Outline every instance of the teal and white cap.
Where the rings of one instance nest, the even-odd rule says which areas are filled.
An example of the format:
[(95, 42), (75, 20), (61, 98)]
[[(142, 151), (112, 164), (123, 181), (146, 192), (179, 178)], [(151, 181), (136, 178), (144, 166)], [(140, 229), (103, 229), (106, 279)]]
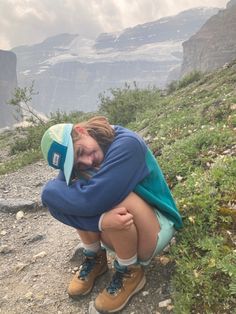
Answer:
[(41, 141), (41, 147), (44, 158), (48, 163), (51, 167), (62, 170), (66, 179), (67, 185), (69, 185), (72, 171), (74, 163), (74, 151), (72, 138), (71, 133), (73, 128), (73, 124), (67, 124), (57, 124), (50, 127), (44, 134)]

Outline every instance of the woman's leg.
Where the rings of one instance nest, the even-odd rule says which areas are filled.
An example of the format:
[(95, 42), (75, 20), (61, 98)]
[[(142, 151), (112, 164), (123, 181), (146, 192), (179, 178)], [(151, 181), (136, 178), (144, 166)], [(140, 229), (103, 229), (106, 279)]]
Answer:
[(90, 244), (94, 243), (98, 241), (100, 241), (100, 232), (85, 231), (78, 229), (77, 228), (77, 233), (78, 233), (80, 238), (82, 242), (82, 243), (86, 244)]
[(152, 254), (155, 250), (158, 238), (158, 234), (160, 230), (160, 226), (153, 208), (135, 193), (131, 193), (116, 207), (124, 207), (133, 215), (133, 219), (134, 223), (129, 229), (121, 230), (106, 230), (101, 233), (101, 238), (104, 243), (109, 247), (113, 248), (117, 255), (121, 258), (129, 258), (134, 255), (135, 251), (137, 254), (139, 259), (143, 260), (147, 260)]
[(160, 230), (159, 222), (152, 208), (138, 196), (134, 193), (131, 193), (114, 209), (104, 215), (104, 226), (112, 226), (112, 220), (116, 218), (116, 213), (119, 208), (127, 210), (132, 216), (133, 223), (127, 228), (108, 228), (103, 231), (101, 235), (101, 238), (104, 243), (113, 248), (116, 253), (116, 259), (114, 263), (115, 272), (110, 283), (97, 297), (94, 304), (97, 311), (102, 312), (109, 312), (109, 313), (121, 310), (127, 303), (129, 299), (143, 288), (146, 282), (146, 279), (143, 267), (137, 262), (137, 257), (142, 260), (146, 260), (150, 258), (155, 250), (158, 238), (158, 234)]

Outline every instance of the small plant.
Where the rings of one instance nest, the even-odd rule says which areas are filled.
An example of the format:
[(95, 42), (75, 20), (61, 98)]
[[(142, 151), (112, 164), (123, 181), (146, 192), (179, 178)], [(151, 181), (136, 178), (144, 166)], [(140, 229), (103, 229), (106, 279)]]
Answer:
[(192, 83), (199, 81), (202, 78), (203, 74), (199, 71), (195, 71), (197, 70), (193, 71), (186, 75), (179, 81), (178, 86), (179, 90), (181, 88), (183, 88), (187, 86)]
[(30, 122), (34, 124), (38, 123), (43, 124), (45, 123), (45, 120), (41, 117), (39, 113), (36, 112), (32, 105), (32, 97), (37, 94), (34, 89), (34, 82), (32, 82), (32, 84), (28, 87), (21, 88), (19, 87), (16, 88), (15, 91), (13, 98), (8, 102), (8, 104), (14, 106), (17, 113), (15, 117), (17, 121), (19, 115), (22, 121), (25, 117), (28, 122)]
[(168, 84), (167, 89), (167, 94), (171, 94), (172, 93), (178, 89), (178, 82), (179, 81), (176, 80), (172, 81), (172, 82)]
[(181, 89), (187, 86), (192, 83), (196, 82), (203, 78), (203, 74), (199, 71), (197, 71), (195, 70), (184, 76), (181, 80), (177, 81), (175, 80), (170, 83), (169, 84), (167, 87), (167, 94), (170, 94), (174, 92), (179, 89)]

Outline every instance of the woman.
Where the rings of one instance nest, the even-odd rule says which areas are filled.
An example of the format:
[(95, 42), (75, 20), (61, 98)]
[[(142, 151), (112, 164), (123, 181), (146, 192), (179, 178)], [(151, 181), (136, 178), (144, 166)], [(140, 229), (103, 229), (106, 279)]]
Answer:
[(92, 290), (96, 278), (107, 270), (106, 247), (117, 253), (114, 264), (115, 272), (111, 281), (108, 285), (97, 297), (94, 304), (97, 311), (102, 312), (115, 312), (122, 309), (133, 295), (142, 289), (146, 282), (144, 270), (144, 266), (149, 264), (153, 256), (161, 252), (174, 235), (175, 230), (182, 226), (182, 220), (166, 182), (154, 156), (141, 138), (135, 133), (120, 126), (111, 126), (105, 118), (97, 116), (88, 121), (74, 125), (70, 124), (58, 124), (51, 127), (46, 131), (42, 139), (41, 146), (44, 157), (50, 166), (61, 170), (57, 178), (48, 182), (45, 186), (42, 193), (42, 201), (56, 219), (77, 229), (78, 233), (83, 244), (85, 259), (78, 274), (73, 277), (68, 289), (69, 295), (75, 298), (88, 293)]

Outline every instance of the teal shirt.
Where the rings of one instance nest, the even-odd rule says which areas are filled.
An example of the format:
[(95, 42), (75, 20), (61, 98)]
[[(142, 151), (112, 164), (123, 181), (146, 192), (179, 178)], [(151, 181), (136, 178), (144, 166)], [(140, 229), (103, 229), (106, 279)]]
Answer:
[(144, 178), (136, 187), (133, 191), (136, 193), (147, 202), (156, 208), (161, 212), (169, 219), (174, 222), (175, 229), (178, 229), (182, 227), (182, 220), (171, 193), (161, 170), (155, 158), (150, 150), (148, 149), (145, 157), (147, 167), (149, 171), (149, 175)]

